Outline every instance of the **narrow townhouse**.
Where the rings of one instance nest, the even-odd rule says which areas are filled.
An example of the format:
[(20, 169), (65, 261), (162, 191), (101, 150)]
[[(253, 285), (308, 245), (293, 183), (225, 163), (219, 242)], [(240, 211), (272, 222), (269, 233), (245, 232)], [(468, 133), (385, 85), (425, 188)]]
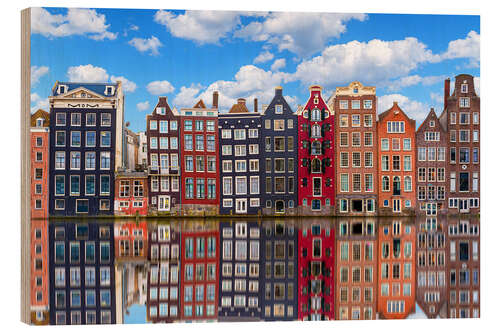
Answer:
[(378, 279), (377, 318), (384, 319), (402, 319), (407, 318), (409, 314), (415, 312), (415, 301), (416, 297), (415, 282), (415, 248), (416, 232), (414, 223), (408, 220), (402, 220), (394, 218), (380, 218), (378, 229), (378, 267), (379, 275)]
[(444, 111), (440, 117), (441, 124), (447, 129), (448, 137), (447, 173), (448, 180), (447, 191), (448, 211), (453, 214), (458, 213), (479, 213), (480, 209), (480, 113), (480, 98), (476, 93), (474, 85), (474, 77), (467, 74), (460, 74), (455, 77), (455, 86), (453, 92), (450, 96), (450, 79), (445, 80), (444, 97)]
[(260, 239), (261, 235), (259, 222), (239, 219), (234, 221), (220, 221), (220, 231), (219, 247), (221, 250), (221, 255), (219, 259), (219, 276), (218, 321), (257, 321), (261, 319), (262, 310), (259, 293), (261, 276), (260, 263)]
[(220, 193), (220, 213), (225, 215), (232, 214), (247, 214), (256, 215), (260, 212), (262, 196), (261, 185), (260, 151), (261, 121), (261, 115), (258, 111), (257, 99), (254, 100), (254, 111), (249, 113), (245, 99), (239, 98), (227, 113), (218, 113), (219, 144), (220, 174), (221, 178), (215, 181), (223, 184)]
[(180, 109), (180, 143), (182, 160), (181, 163), (181, 191), (182, 195), (181, 200), (183, 213), (188, 215), (193, 214), (217, 214), (219, 209), (220, 195), (219, 197), (220, 186), (219, 149), (218, 112), (218, 92), (213, 92), (212, 108), (207, 108), (202, 100), (198, 101), (193, 108)]
[(146, 221), (134, 222), (114, 222), (114, 229), (115, 283), (116, 307), (116, 323), (120, 324), (124, 323), (124, 318), (130, 307), (135, 304), (142, 306), (146, 304), (147, 296), (147, 284), (148, 230)]
[(260, 136), (261, 176), (261, 197), (264, 215), (284, 214), (282, 213), (293, 214), (298, 204), (298, 184), (297, 180), (298, 170), (298, 142), (297, 138), (298, 130), (298, 119), (290, 107), (283, 95), (283, 88), (279, 86), (275, 88), (275, 94), (272, 100), (262, 113), (262, 135)]
[(50, 325), (116, 324), (115, 265), (114, 235), (113, 224), (108, 222), (78, 222), (50, 221), (49, 226), (49, 251), (50, 321)]
[(298, 236), (297, 221), (289, 219), (285, 220), (263, 219), (261, 226), (260, 269), (260, 286), (259, 290), (262, 310), (261, 319), (265, 321), (286, 321), (297, 320), (298, 316), (298, 293), (299, 289), (298, 278), (299, 271), (298, 260)]
[(322, 320), (335, 320), (335, 248), (335, 225), (333, 220), (322, 218), (312, 218), (300, 221), (298, 235), (298, 319), (311, 321)]
[(373, 215), (377, 212), (378, 178), (378, 164), (377, 125), (376, 121), (377, 113), (377, 105), (376, 88), (371, 86), (365, 86), (355, 80), (346, 87), (337, 87), (334, 95), (330, 98), (329, 105), (330, 109), (335, 111), (335, 141), (336, 197), (337, 213), (352, 215)]
[(218, 317), (218, 310), (217, 306), (219, 298), (219, 258), (220, 254), (219, 245), (219, 226), (218, 221), (213, 221), (195, 220), (191, 219), (182, 223), (181, 242), (181, 254), (180, 261), (181, 265), (180, 276), (181, 285), (180, 296), (181, 320), (188, 322), (201, 322), (216, 321)]
[(322, 86), (314, 85), (309, 88), (310, 94), (308, 101), (304, 107), (299, 107), (296, 113), (298, 118), (298, 199), (300, 208), (298, 213), (308, 215), (317, 215), (334, 214), (335, 194), (334, 134), (334, 113), (326, 104), (321, 96)]
[(416, 224), (417, 231), (416, 264), (417, 283), (416, 288), (416, 302), (428, 318), (447, 318), (447, 267), (449, 259), (446, 255), (448, 238), (447, 233), (447, 224), (446, 217), (426, 216), (421, 215), (417, 217)]
[(417, 205), (417, 213), (434, 216), (441, 212), (447, 208), (446, 197), (446, 168), (447, 164), (446, 160), (447, 134), (432, 107), (429, 113), (416, 132), (416, 147), (417, 151), (416, 170), (417, 179), (416, 179)]
[(335, 303), (336, 314), (335, 317), (338, 320), (369, 320), (376, 319), (378, 286), (378, 267), (377, 263), (378, 253), (376, 218), (353, 218), (347, 217), (339, 219), (338, 228), (336, 235), (336, 253), (338, 254), (335, 265), (336, 283), (335, 294), (336, 292)]
[(61, 82), (57, 81), (52, 89), (52, 93), (49, 97), (50, 111), (50, 123), (49, 200), (49, 215), (82, 216), (112, 215), (114, 211), (114, 196), (115, 172), (125, 164), (123, 151), (125, 144), (123, 119), (124, 115), (124, 100), (121, 82), (113, 83), (87, 83)]
[(409, 118), (403, 111), (395, 101), (393, 106), (388, 110), (380, 114), (377, 123), (377, 128), (379, 144), (378, 148), (380, 163), (378, 168), (380, 181), (378, 190), (379, 204), (379, 212), (383, 214), (394, 215), (398, 215), (402, 214), (406, 215), (414, 213), (416, 201), (414, 184), (415, 182), (415, 120)]
[(138, 155), (138, 159), (137, 161), (139, 168), (138, 170), (147, 170), (148, 162), (148, 149), (147, 151), (148, 143), (147, 137), (145, 131), (142, 131), (137, 133), (139, 144)]
[(141, 146), (147, 153), (149, 205), (149, 211), (155, 214), (173, 213), (180, 211), (181, 197), (180, 181), (181, 175), (180, 158), (180, 116), (176, 109), (171, 109), (169, 105), (166, 97), (159, 97), (158, 101), (152, 113), (146, 116), (147, 125), (146, 134), (146, 143)]
[(179, 223), (154, 222), (148, 224), (149, 238), (148, 260), (149, 264), (147, 285), (146, 317), (148, 322), (158, 323), (159, 322), (165, 323), (176, 322), (180, 320), (181, 314), (180, 290), (181, 286), (180, 282), (181, 248), (181, 228)]
[(48, 113), (40, 109), (31, 115), (30, 131), (31, 151), (31, 175), (30, 179), (31, 197), (31, 222), (30, 226), (31, 230), (30, 250), (31, 262), (31, 273), (30, 282), (31, 290), (30, 297), (31, 323), (37, 325), (45, 325), (49, 323), (49, 300), (48, 251), (48, 199), (49, 197), (47, 176), (49, 172), (49, 126), (50, 118)]
[(449, 258), (448, 273), (447, 305), (448, 313), (448, 318), (480, 318), (480, 231), (479, 218), (468, 216), (452, 217), (448, 216), (448, 232), (449, 246), (446, 258)]
[(148, 199), (149, 195), (148, 180), (148, 175), (146, 171), (137, 171), (119, 170), (115, 175), (115, 182), (114, 187), (115, 199), (114, 216), (144, 216), (148, 215)]

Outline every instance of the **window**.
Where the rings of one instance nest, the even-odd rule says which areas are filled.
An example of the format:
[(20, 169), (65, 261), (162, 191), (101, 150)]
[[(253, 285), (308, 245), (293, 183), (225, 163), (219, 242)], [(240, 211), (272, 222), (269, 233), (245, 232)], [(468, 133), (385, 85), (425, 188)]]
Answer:
[(81, 132), (79, 131), (71, 131), (71, 146), (74, 147), (80, 147), (81, 145)]
[(390, 133), (405, 133), (405, 123), (402, 121), (388, 121), (387, 124), (387, 132)]

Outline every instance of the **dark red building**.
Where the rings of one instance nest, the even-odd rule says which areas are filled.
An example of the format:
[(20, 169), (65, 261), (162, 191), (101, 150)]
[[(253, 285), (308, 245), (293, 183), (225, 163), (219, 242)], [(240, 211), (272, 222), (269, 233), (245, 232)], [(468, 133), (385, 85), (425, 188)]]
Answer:
[(219, 206), (220, 177), (219, 162), (219, 136), (217, 114), (218, 116), (218, 93), (214, 91), (212, 108), (207, 108), (202, 100), (199, 100), (193, 108), (181, 109), (180, 114), (180, 143), (182, 160), (181, 163), (181, 190), (182, 196), (181, 200), (183, 212), (190, 215), (198, 213), (217, 213)]
[(182, 223), (181, 244), (181, 254), (180, 289), (181, 319), (185, 321), (216, 321), (218, 314), (217, 308), (218, 300), (219, 272), (219, 229), (218, 222), (214, 221), (209, 222), (197, 220), (189, 220)]
[(335, 316), (335, 310), (334, 308), (335, 300), (334, 274), (335, 270), (335, 227), (334, 222), (327, 219), (316, 219), (312, 218), (299, 224), (298, 229), (298, 320), (334, 320)]
[(309, 88), (310, 92), (310, 96), (305, 106), (297, 111), (298, 121), (298, 194), (299, 212), (310, 214), (318, 213), (322, 215), (327, 214), (334, 214), (335, 192), (334, 137), (334, 113), (328, 108), (321, 95), (322, 87), (318, 85), (314, 85)]

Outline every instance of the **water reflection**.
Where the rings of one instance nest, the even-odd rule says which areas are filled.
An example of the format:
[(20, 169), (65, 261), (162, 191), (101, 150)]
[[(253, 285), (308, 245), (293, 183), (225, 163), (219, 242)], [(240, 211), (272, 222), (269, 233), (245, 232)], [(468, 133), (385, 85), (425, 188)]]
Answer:
[(79, 324), (141, 322), (233, 321), (399, 319), (421, 316), (429, 318), (456, 318), (479, 317), (479, 219), (475, 217), (422, 217), (413, 218), (388, 218), (366, 217), (288, 219), (168, 219), (53, 221), (48, 222), (50, 324)]

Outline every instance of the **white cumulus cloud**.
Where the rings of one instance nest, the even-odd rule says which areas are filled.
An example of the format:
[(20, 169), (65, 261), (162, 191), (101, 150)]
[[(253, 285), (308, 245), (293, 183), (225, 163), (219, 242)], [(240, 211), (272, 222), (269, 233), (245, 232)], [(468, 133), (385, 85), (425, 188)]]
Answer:
[(152, 55), (158, 55), (159, 53), (158, 49), (163, 45), (157, 37), (153, 36), (150, 38), (134, 38), (128, 42), (128, 43), (139, 51), (143, 53), (150, 51), (151, 56)]
[(264, 42), (277, 46), (280, 51), (287, 50), (304, 57), (314, 54), (324, 48), (329, 39), (339, 37), (342, 33), (346, 31), (346, 23), (351, 20), (355, 20), (364, 21), (368, 16), (364, 14), (314, 13), (274, 12), (264, 17), (262, 21), (253, 21), (235, 32), (234, 36), (250, 40)]
[(285, 67), (286, 63), (286, 59), (284, 58), (279, 58), (281, 59), (276, 59), (271, 66), (271, 70), (273, 71), (277, 71), (277, 70), (282, 68)]
[(255, 58), (253, 62), (256, 63), (263, 63), (272, 60), (274, 57), (274, 55), (268, 51), (267, 50), (263, 52), (262, 52)]
[(69, 67), (67, 71), (67, 75), (70, 81), (75, 82), (86, 82), (84, 83), (93, 82), (107, 82), (109, 77), (107, 71), (103, 68), (91, 65), (90, 63), (86, 65), (74, 66)]
[(288, 77), (287, 81), (299, 80), (304, 84), (320, 84), (327, 88), (331, 88), (338, 84), (344, 84), (362, 78), (364, 83), (378, 85), (382, 82), (387, 82), (395, 78), (408, 74), (422, 63), (435, 62), (437, 58), (427, 46), (413, 37), (408, 37), (403, 40), (387, 41), (376, 39), (366, 42), (353, 41), (343, 44), (332, 45), (323, 50), (321, 54), (309, 60), (302, 61), (297, 67), (296, 72)]
[(470, 66), (478, 67), (480, 59), (480, 34), (472, 30), (467, 34), (466, 38), (454, 40), (449, 42), (448, 46), (447, 51), (442, 54), (440, 58), (445, 59), (470, 58)]
[[(202, 88), (202, 86), (198, 84), (193, 84), (189, 87), (184, 87), (186, 86), (181, 87), (178, 93), (173, 100), (174, 105), (178, 107), (193, 107), (198, 100), (197, 96), (198, 96)], [(212, 99), (204, 101), (207, 107), (211, 107)]]
[(34, 85), (38, 83), (40, 78), (45, 75), (48, 74), (49, 70), (49, 67), (45, 66), (31, 66), (31, 84)]
[(165, 80), (161, 81), (154, 81), (149, 83), (146, 88), (147, 88), (148, 92), (153, 95), (158, 95), (167, 94), (173, 92), (175, 88), (174, 87), (171, 83)]
[[(219, 80), (210, 84), (206, 89), (202, 90), (200, 85), (194, 85), (189, 88), (181, 89), (180, 96), (174, 99), (182, 100), (184, 105), (193, 106), (201, 97), (208, 107), (212, 104), (212, 95), (214, 91), (219, 91), (219, 109), (223, 112), (227, 112), (232, 105), (235, 104), (238, 98), (245, 98), (247, 102), (247, 106), (249, 110), (253, 110), (253, 102), (254, 98), (258, 98), (259, 102), (259, 112), (263, 104), (268, 104), (274, 96), (274, 88), (282, 83), (286, 74), (279, 72), (266, 71), (253, 65), (247, 65), (240, 68), (235, 75), (233, 80)], [(296, 103), (296, 98), (290, 101)], [(289, 101), (288, 96), (286, 96), (288, 102)]]
[(49, 110), (49, 103), (48, 98), (43, 98), (38, 95), (38, 93), (31, 93), (30, 96), (31, 107), (30, 108), (31, 113), (33, 113), (40, 109), (44, 109), (43, 110), (48, 112)]
[(423, 77), (417, 74), (411, 75), (402, 77), (395, 80), (391, 82), (386, 86), (389, 91), (395, 91), (406, 87), (420, 84), (421, 85), (426, 86), (433, 85), (439, 82), (443, 82), (447, 77), (446, 75), (432, 76), (425, 76)]
[(52, 14), (47, 10), (43, 8), (32, 8), (31, 17), (31, 32), (41, 34), (46, 37), (64, 37), (74, 35), (79, 35), (86, 36), (95, 40), (116, 39), (118, 33), (108, 31), (110, 25), (106, 23), (106, 18), (104, 14), (99, 14), (93, 9), (68, 8), (66, 15), (60, 14)]
[(141, 111), (141, 112), (149, 109), (150, 107), (149, 101), (145, 101), (143, 102), (138, 102), (136, 106), (137, 110)]
[(185, 13), (176, 15), (171, 11), (160, 10), (155, 13), (154, 18), (155, 22), (165, 26), (168, 31), (175, 37), (182, 38), (194, 41), (200, 44), (211, 43), (218, 43), (220, 39), (227, 37), (232, 30), (240, 24), (240, 18), (241, 12), (227, 11), (185, 11)]
[(129, 80), (123, 76), (117, 76), (111, 75), (111, 79), (110, 77), (111, 82), (115, 82), (120, 81), (122, 82), (122, 87), (124, 92), (133, 92), (136, 90), (137, 86), (138, 85), (134, 82)]
[(379, 96), (377, 99), (377, 105), (378, 113), (384, 112), (391, 108), (393, 104), (393, 102), (397, 102), (399, 106), (408, 116), (416, 121), (418, 127), (418, 123), (423, 121), (427, 115), (430, 110), (430, 106), (426, 103), (410, 99), (409, 97), (399, 94), (389, 94), (387, 95)]

